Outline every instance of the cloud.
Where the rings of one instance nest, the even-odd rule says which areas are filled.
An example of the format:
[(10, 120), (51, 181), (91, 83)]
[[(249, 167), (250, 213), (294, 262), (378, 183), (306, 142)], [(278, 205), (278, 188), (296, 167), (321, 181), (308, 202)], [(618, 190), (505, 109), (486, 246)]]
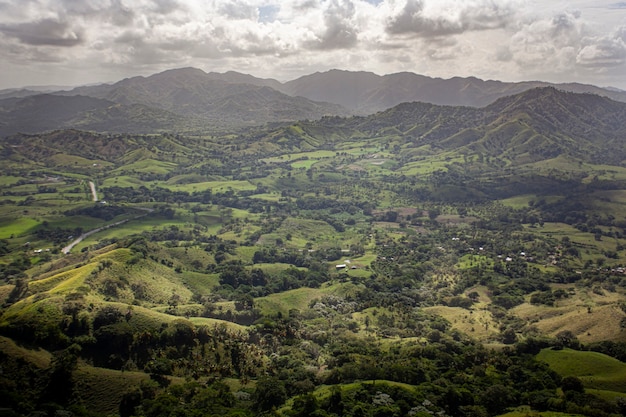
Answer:
[(217, 10), (219, 14), (224, 16), (229, 19), (246, 20), (256, 20), (258, 16), (258, 12), (256, 7), (242, 0), (231, 0), (227, 2), (217, 2), (218, 6)]
[(35, 46), (49, 45), (54, 46), (70, 47), (78, 45), (84, 42), (83, 33), (82, 28), (72, 27), (69, 22), (51, 19), (42, 19), (34, 22), (23, 23), (8, 25), (0, 25), (0, 32), (7, 36), (18, 39), (22, 43)]
[(575, 61), (577, 52), (581, 47), (581, 41), (585, 33), (585, 27), (579, 12), (564, 12), (551, 17), (548, 16), (542, 19), (530, 20), (521, 23), (519, 28), (510, 38), (508, 49), (512, 55), (512, 59), (516, 62), (519, 67), (531, 72), (544, 71), (548, 68), (559, 71), (571, 68)]
[(289, 75), (333, 68), (367, 70), (382, 73), (409, 71), (437, 76), (472, 75), (480, 77), (529, 79), (549, 75), (554, 79), (582, 74), (619, 74), (626, 64), (625, 29), (601, 23), (608, 15), (614, 23), (625, 8), (622, 0), (612, 0), (599, 6), (592, 0), (579, 0), (569, 3), (581, 11), (563, 10), (560, 6), (534, 0), (0, 0), (0, 65), (10, 65), (14, 74), (29, 73), (41, 62), (52, 63), (38, 73), (76, 67), (75, 75), (83, 69), (85, 76), (94, 77), (101, 68), (109, 68), (108, 79), (155, 72), (172, 67), (193, 66), (215, 70), (235, 69), (283, 79)]
[(622, 26), (609, 36), (598, 38), (585, 40), (587, 44), (581, 49), (576, 58), (576, 62), (580, 65), (587, 67), (598, 68), (619, 66), (626, 64), (626, 26)]
[(515, 15), (515, 10), (511, 2), (498, 2), (491, 0), (455, 1), (445, 0), (437, 3), (424, 0), (406, 0), (402, 3), (392, 2), (392, 12), (387, 20), (386, 29), (389, 34), (411, 34), (424, 37), (429, 37), (453, 35), (469, 31), (491, 30), (504, 27), (512, 21)]
[(353, 20), (355, 15), (355, 6), (351, 0), (331, 0), (323, 13), (323, 18), (324, 24), (323, 31), (317, 35), (313, 41), (305, 42), (305, 46), (315, 49), (323, 50), (346, 49), (356, 45), (358, 38), (358, 29), (355, 25)]

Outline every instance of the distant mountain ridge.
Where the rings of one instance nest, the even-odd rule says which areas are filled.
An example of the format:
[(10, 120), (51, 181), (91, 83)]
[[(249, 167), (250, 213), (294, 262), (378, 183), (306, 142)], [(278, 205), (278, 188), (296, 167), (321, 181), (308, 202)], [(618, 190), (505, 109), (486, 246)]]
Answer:
[(140, 104), (173, 112), (183, 116), (198, 116), (222, 122), (263, 124), (269, 122), (296, 120), (304, 118), (317, 118), (327, 115), (348, 115), (348, 111), (335, 104), (313, 102), (299, 97), (292, 97), (278, 91), (279, 81), (260, 79), (249, 75), (232, 72), (222, 74), (205, 72), (194, 68), (183, 68), (163, 72), (147, 77), (136, 77), (125, 79), (114, 84), (89, 87), (82, 87), (60, 94), (67, 95), (78, 94), (105, 99), (122, 104)]
[(458, 77), (447, 79), (434, 78), (407, 72), (381, 76), (370, 72), (356, 72), (336, 70), (308, 75), (285, 83), (231, 71), (224, 73), (208, 72), (195, 68), (181, 68), (166, 71), (146, 77), (140, 76), (125, 79), (115, 83), (80, 87), (70, 90), (44, 94), (33, 90), (0, 90), (0, 136), (19, 132), (33, 133), (62, 128), (74, 128), (110, 132), (148, 133), (169, 130), (179, 132), (193, 132), (229, 129), (302, 120), (316, 120), (326, 116), (368, 115), (387, 110), (402, 103), (420, 102), (449, 106), (485, 107), (499, 99), (539, 87), (552, 86), (565, 91), (595, 94), (626, 103), (626, 92), (580, 84), (551, 84), (537, 81), (533, 82), (510, 83)]
[(533, 88), (553, 86), (565, 91), (580, 93), (590, 93), (605, 96), (617, 101), (626, 102), (626, 92), (615, 89), (604, 89), (596, 86), (573, 83), (555, 84), (538, 81), (511, 83), (489, 80), (485, 81), (474, 77), (463, 78), (457, 77), (447, 79), (433, 78), (408, 72), (397, 73), (380, 76), (370, 72), (354, 72), (338, 70), (333, 70), (302, 77), (284, 84), (284, 92), (293, 95), (299, 95), (315, 100), (325, 101), (342, 105), (359, 114), (369, 114), (387, 109), (404, 102), (418, 101), (441, 105), (483, 107), (502, 97), (516, 94)]

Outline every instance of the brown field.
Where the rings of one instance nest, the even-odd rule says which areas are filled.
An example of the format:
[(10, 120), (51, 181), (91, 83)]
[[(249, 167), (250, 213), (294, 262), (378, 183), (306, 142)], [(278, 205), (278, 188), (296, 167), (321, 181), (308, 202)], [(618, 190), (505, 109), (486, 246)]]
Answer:
[(496, 339), (499, 332), (497, 324), (489, 311), (480, 309), (475, 309), (469, 310), (458, 307), (435, 306), (426, 308), (425, 307), (424, 311), (438, 315), (444, 318), (450, 322), (453, 328), (477, 340), (482, 341), (492, 340)]
[(511, 312), (531, 324), (544, 334), (554, 336), (562, 331), (570, 331), (583, 343), (597, 342), (603, 340), (626, 341), (626, 329), (621, 328), (621, 321), (626, 315), (617, 304), (624, 298), (618, 294), (605, 291), (603, 296), (588, 290), (577, 289), (577, 293), (567, 299), (557, 301), (556, 306), (534, 305), (525, 303), (512, 309)]

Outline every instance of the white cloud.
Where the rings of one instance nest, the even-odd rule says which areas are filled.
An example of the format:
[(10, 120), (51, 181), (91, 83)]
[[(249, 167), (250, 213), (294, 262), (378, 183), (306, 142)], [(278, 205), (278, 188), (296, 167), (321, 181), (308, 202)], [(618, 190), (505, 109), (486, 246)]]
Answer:
[(617, 73), (626, 66), (625, 29), (614, 22), (623, 21), (626, 11), (617, 1), (575, 0), (569, 2), (571, 10), (559, 8), (560, 3), (534, 0), (127, 0), (0, 0), (0, 63), (5, 69), (2, 82), (28, 84), (47, 73), (61, 79), (63, 70), (72, 77), (68, 82), (93, 82), (104, 73), (108, 80), (184, 66), (195, 66), (210, 70), (235, 70), (284, 79), (314, 71), (335, 68), (381, 72), (412, 71), (434, 76), (470, 75), (510, 80), (546, 77), (556, 80), (577, 77), (584, 82), (593, 82), (595, 73), (615, 77), (613, 84), (626, 83)]
[(586, 67), (600, 68), (601, 69), (605, 67), (623, 66), (626, 62), (626, 26), (622, 26), (609, 36), (599, 38), (587, 39), (585, 41), (586, 45), (581, 49), (576, 58), (577, 63)]

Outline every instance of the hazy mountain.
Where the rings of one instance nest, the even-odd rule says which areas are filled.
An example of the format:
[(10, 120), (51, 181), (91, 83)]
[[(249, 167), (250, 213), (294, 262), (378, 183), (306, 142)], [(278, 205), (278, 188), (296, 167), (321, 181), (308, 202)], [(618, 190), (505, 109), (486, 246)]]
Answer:
[[(438, 152), (442, 150), (460, 150), (464, 153), (487, 155), (505, 159), (514, 164), (552, 158), (558, 155), (566, 155), (586, 161), (619, 163), (626, 159), (626, 149), (623, 142), (626, 137), (626, 104), (596, 95), (565, 92), (552, 87), (543, 87), (526, 91), (500, 99), (486, 107), (478, 108), (466, 106), (444, 106), (420, 102), (404, 103), (382, 112), (365, 117), (344, 118), (326, 118), (319, 121), (299, 124), (306, 137), (321, 140), (331, 137), (398, 137), (403, 141), (405, 148), (422, 148), (430, 152)], [(267, 134), (266, 140), (274, 140), (278, 137), (292, 137), (293, 129), (284, 128)]]
[(121, 104), (141, 104), (151, 107), (167, 110), (180, 115), (206, 118), (208, 122), (221, 125), (262, 124), (267, 122), (288, 121), (319, 118), (325, 115), (348, 114), (346, 110), (335, 104), (315, 103), (303, 98), (295, 98), (275, 90), (280, 84), (277, 80), (255, 78), (249, 75), (230, 72), (224, 74), (212, 73), (208, 74), (201, 70), (192, 68), (185, 68), (167, 71), (147, 77), (135, 77), (123, 80), (114, 84), (77, 88), (65, 94), (71, 95), (80, 94), (104, 99)]
[(373, 73), (332, 70), (327, 72), (308, 75), (285, 83), (283, 89), (287, 94), (304, 96), (310, 99), (340, 104), (359, 114), (368, 114), (387, 109), (401, 103), (417, 101), (443, 105), (457, 105), (479, 107), (485, 106), (499, 98), (542, 86), (556, 86), (561, 89), (579, 93), (591, 93), (606, 96), (614, 100), (626, 102), (626, 92), (613, 89), (603, 89), (595, 86), (572, 83), (558, 85), (537, 81), (530, 82), (510, 83), (490, 80), (486, 81), (472, 77), (466, 78), (456, 77), (449, 79), (433, 78), (407, 72), (379, 76)]
[[(450, 106), (484, 107), (503, 97), (514, 95), (548, 84), (541, 82), (509, 83), (457, 77), (449, 79), (432, 78), (407, 72), (381, 76), (368, 72), (355, 72), (335, 70), (313, 74), (282, 84), (276, 80), (259, 78), (231, 71), (225, 73), (205, 72), (194, 67), (170, 70), (147, 77), (132, 77), (115, 83), (79, 87), (69, 91), (59, 91), (53, 96), (36, 94), (35, 90), (3, 90), (0, 96), (0, 128), (0, 133), (33, 132), (69, 127), (115, 132), (194, 131), (212, 129), (228, 129), (278, 122), (289, 122), (308, 119), (315, 120), (328, 115), (371, 114), (389, 109), (402, 103), (419, 102)], [(626, 92), (573, 83), (557, 85), (559, 89), (581, 93), (590, 93), (626, 102)], [(430, 107), (420, 118), (426, 117), (433, 111)], [(60, 96), (74, 97), (66, 101)], [(450, 123), (442, 120), (441, 125)]]
[(107, 100), (84, 96), (64, 96), (45, 94), (29, 96), (24, 98), (12, 98), (0, 100), (0, 135), (7, 135), (19, 132), (28, 133), (34, 133), (64, 128), (76, 128), (108, 132), (150, 132), (167, 129), (171, 131), (191, 123), (190, 119), (159, 109), (150, 108), (140, 104), (120, 104)]

